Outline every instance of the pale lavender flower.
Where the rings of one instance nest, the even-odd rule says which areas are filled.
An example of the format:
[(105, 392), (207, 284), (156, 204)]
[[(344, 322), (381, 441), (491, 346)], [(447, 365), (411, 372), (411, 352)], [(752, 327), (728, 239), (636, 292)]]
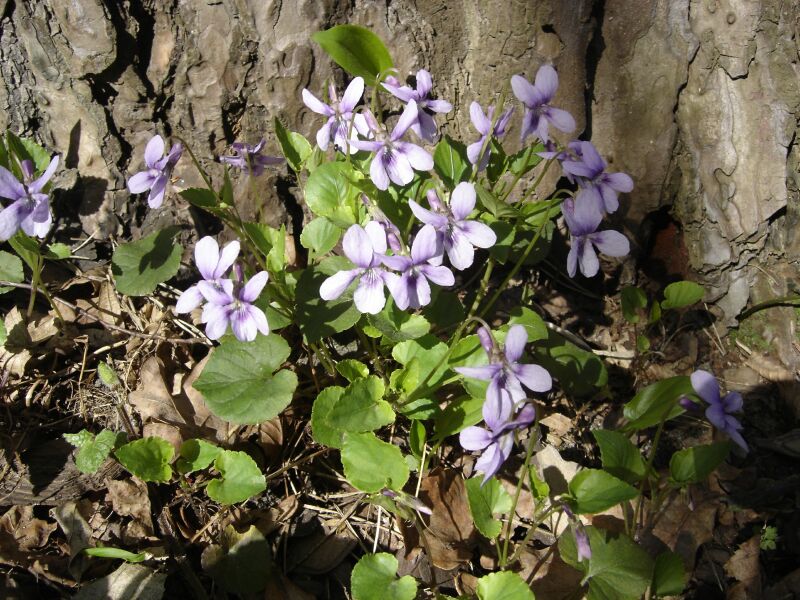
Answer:
[(432, 79), (430, 74), (427, 70), (421, 69), (416, 73), (416, 90), (408, 86), (398, 86), (396, 80), (391, 81), (387, 79), (383, 84), (384, 88), (404, 103), (414, 102), (417, 110), (416, 121), (411, 125), (411, 129), (421, 138), (429, 142), (435, 141), (437, 137), (437, 128), (433, 117), (433, 113), (449, 113), (452, 109), (452, 104), (446, 101), (429, 98), (432, 87)]
[[(207, 235), (196, 243), (194, 254), (195, 263), (201, 275), (205, 281), (230, 294), (233, 292), (233, 281), (224, 278), (238, 256), (240, 249), (240, 245), (238, 241), (229, 242), (220, 253), (218, 242), (212, 237)], [(190, 312), (202, 304), (205, 299), (196, 283), (184, 291), (178, 299), (174, 311), (179, 314)]]
[(0, 212), (0, 241), (5, 241), (11, 238), (21, 228), (28, 236), (45, 237), (49, 231), (52, 223), (48, 195), (43, 193), (42, 190), (54, 173), (59, 163), (59, 156), (55, 155), (42, 175), (34, 180), (35, 172), (33, 163), (27, 159), (20, 162), (23, 178), (22, 183), (7, 169), (0, 167), (0, 196), (13, 202)]
[(513, 431), (527, 427), (535, 420), (535, 409), (533, 405), (527, 404), (520, 411), (516, 419), (508, 421), (487, 422), (488, 428), (473, 426), (468, 427), (461, 431), (459, 438), (460, 445), (466, 450), (483, 452), (475, 464), (475, 469), (484, 473), (483, 485), (494, 475), (498, 472), (510, 455), (513, 445), (514, 438)]
[(494, 115), (495, 107), (490, 105), (485, 115), (478, 102), (472, 102), (470, 106), (470, 116), (472, 124), (481, 135), (480, 139), (467, 147), (467, 153), (470, 163), (477, 166), (477, 170), (481, 171), (485, 169), (489, 161), (490, 155), (490, 148), (488, 144), (482, 155), (481, 152), (487, 137), (491, 135), (496, 138), (502, 138), (505, 134), (508, 123), (513, 113), (513, 107), (503, 112), (498, 119), (493, 128), (491, 124)]
[(618, 193), (626, 193), (633, 190), (633, 180), (626, 173), (606, 173), (605, 169), (607, 165), (591, 142), (583, 141), (576, 141), (569, 144), (570, 149), (578, 156), (575, 160), (564, 160), (561, 165), (566, 174), (576, 178), (581, 189), (577, 198), (591, 202), (599, 212), (613, 213), (619, 208)]
[(749, 447), (740, 433), (744, 426), (731, 414), (742, 411), (743, 399), (739, 392), (730, 392), (722, 398), (717, 380), (712, 374), (702, 370), (696, 370), (690, 377), (692, 386), (699, 397), (709, 404), (705, 412), (706, 417), (712, 425), (729, 436), (732, 440), (747, 452)]
[(497, 241), (496, 235), (490, 227), (478, 221), (467, 219), (475, 207), (476, 195), (474, 184), (467, 182), (460, 182), (451, 194), (449, 207), (445, 207), (439, 199), (435, 191), (431, 190), (427, 193), (427, 199), (434, 211), (426, 210), (413, 200), (409, 200), (409, 205), (414, 215), (428, 227), (436, 231), (437, 254), (440, 255), (446, 252), (454, 268), (463, 270), (471, 266), (474, 260), (474, 247), (491, 248)]
[(252, 175), (257, 177), (263, 174), (266, 166), (284, 163), (285, 159), (278, 157), (274, 157), (261, 154), (266, 141), (262, 138), (258, 144), (254, 145), (241, 142), (234, 142), (231, 147), (235, 154), (234, 156), (224, 156), (220, 157), (220, 161), (242, 171), (243, 173)]
[(201, 281), (196, 285), (207, 302), (202, 313), (201, 321), (206, 324), (206, 334), (211, 340), (216, 340), (223, 336), (230, 326), (236, 338), (241, 341), (253, 341), (259, 332), (265, 335), (269, 335), (269, 325), (264, 312), (253, 304), (257, 299), (268, 281), (269, 275), (266, 271), (261, 271), (244, 283), (240, 267), (237, 271), (237, 282), (220, 286), (209, 281)]
[(397, 307), (404, 310), (410, 307), (415, 309), (429, 304), (431, 299), (431, 292), (428, 280), (442, 286), (454, 286), (455, 280), (453, 273), (446, 267), (429, 264), (428, 261), (437, 255), (436, 232), (431, 228), (424, 228), (417, 233), (412, 245), (410, 257), (401, 255), (383, 257), (384, 264), (391, 268), (402, 273), (401, 275), (389, 274), (386, 282)]
[(417, 109), (415, 101), (410, 100), (391, 133), (379, 125), (370, 111), (363, 112), (363, 120), (355, 120), (361, 135), (374, 138), (369, 140), (355, 140), (350, 142), (353, 147), (375, 153), (370, 165), (370, 178), (378, 189), (387, 190), (390, 180), (397, 185), (402, 186), (408, 185), (414, 179), (414, 170), (427, 171), (433, 168), (433, 157), (419, 145), (399, 140), (416, 120)]
[(382, 226), (377, 221), (371, 221), (364, 227), (353, 225), (348, 229), (343, 238), (343, 250), (348, 259), (356, 265), (355, 269), (338, 272), (324, 281), (320, 287), (320, 297), (327, 301), (337, 299), (354, 280), (358, 279), (359, 283), (354, 293), (354, 304), (361, 313), (377, 314), (384, 308), (386, 300), (383, 289), (389, 274), (382, 266), (382, 260), (387, 250), (386, 234)]
[(484, 420), (491, 429), (496, 430), (509, 419), (515, 406), (523, 402), (528, 397), (522, 385), (535, 392), (546, 392), (552, 388), (552, 377), (542, 366), (531, 364), (522, 364), (518, 362), (522, 355), (527, 341), (527, 331), (523, 325), (514, 325), (508, 331), (503, 352), (492, 344), (487, 348), (486, 336), (491, 337), (486, 331), (480, 341), (489, 356), (490, 365), (478, 367), (454, 367), (455, 371), (467, 377), (490, 381), (483, 409)]
[(604, 254), (614, 257), (626, 256), (630, 250), (629, 240), (622, 234), (614, 230), (596, 231), (602, 219), (602, 215), (596, 209), (589, 200), (579, 198), (575, 200), (567, 197), (562, 204), (561, 210), (571, 234), (571, 246), (567, 260), (567, 269), (570, 277), (574, 277), (579, 266), (582, 274), (587, 277), (591, 277), (597, 274), (599, 270), (599, 260), (595, 251), (595, 247)]
[(356, 153), (357, 149), (351, 146), (351, 142), (356, 139), (356, 132), (352, 122), (354, 115), (353, 111), (363, 95), (364, 81), (361, 77), (356, 77), (350, 83), (346, 89), (340, 101), (333, 83), (329, 87), (330, 105), (324, 103), (305, 88), (302, 92), (302, 98), (307, 107), (319, 114), (328, 117), (327, 121), (318, 131), (316, 135), (317, 144), (323, 151), (327, 149), (329, 143), (333, 140), (335, 149), (342, 152)]
[(536, 75), (534, 85), (520, 75), (513, 76), (511, 80), (512, 89), (516, 97), (525, 105), (526, 109), (522, 124), (521, 137), (523, 141), (531, 134), (535, 134), (542, 142), (546, 142), (550, 139), (548, 133), (548, 124), (552, 124), (557, 129), (566, 133), (574, 131), (576, 127), (575, 120), (567, 111), (550, 106), (550, 102), (555, 95), (558, 85), (558, 76), (554, 68), (549, 65), (542, 65)]
[(148, 205), (152, 208), (159, 208), (163, 202), (167, 185), (170, 179), (173, 168), (180, 158), (183, 150), (182, 145), (177, 143), (172, 146), (168, 154), (164, 157), (165, 143), (161, 135), (156, 135), (147, 144), (144, 154), (146, 169), (131, 176), (128, 181), (128, 189), (133, 194), (142, 193), (149, 190)]

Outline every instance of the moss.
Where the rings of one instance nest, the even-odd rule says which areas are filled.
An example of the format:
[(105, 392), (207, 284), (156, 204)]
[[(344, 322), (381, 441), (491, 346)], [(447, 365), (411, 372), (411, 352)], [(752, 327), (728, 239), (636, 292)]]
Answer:
[[(764, 332), (769, 326), (765, 311), (761, 311), (756, 313), (739, 324), (738, 328), (731, 331), (730, 336), (731, 342), (735, 343), (737, 340), (752, 350), (762, 352), (766, 352), (770, 350), (770, 344), (765, 338)], [(800, 318), (800, 313), (796, 312), (796, 318)]]

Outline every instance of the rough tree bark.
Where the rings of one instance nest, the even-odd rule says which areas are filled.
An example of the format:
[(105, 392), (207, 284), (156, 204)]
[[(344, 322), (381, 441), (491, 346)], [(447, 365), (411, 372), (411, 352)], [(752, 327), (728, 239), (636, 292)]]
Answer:
[[(321, 91), (327, 78), (342, 79), (310, 39), (312, 32), (347, 21), (371, 27), (387, 42), (402, 73), (431, 69), (439, 92), (458, 108), (447, 124), (453, 134), (470, 137), (466, 109), (473, 98), (487, 104), (515, 72), (532, 76), (543, 61), (555, 63), (562, 81), (558, 99), (616, 169), (632, 174), (637, 188), (623, 200), (619, 221), (634, 235), (640, 260), (665, 259), (668, 268), (701, 281), (728, 325), (747, 303), (785, 294), (796, 272), (800, 252), (797, 130), (800, 116), (800, 7), (788, 0), (465, 0), (457, 2), (295, 0), (181, 0), (0, 0), (0, 105), (0, 125), (36, 138), (67, 156), (60, 183), (73, 189), (85, 234), (106, 237), (117, 233), (132, 211), (124, 175), (139, 168), (144, 143), (155, 131), (184, 137), (199, 155), (219, 155), (233, 139), (255, 140), (270, 129), (273, 116), (308, 135), (317, 121), (298, 101), (303, 87)], [(775, 325), (765, 324), (784, 361), (795, 367), (793, 312), (778, 313)], [(261, 190), (275, 219), (288, 219), (271, 183)], [(188, 160), (177, 174), (194, 184), (196, 176)], [(663, 228), (668, 213), (675, 222)]]

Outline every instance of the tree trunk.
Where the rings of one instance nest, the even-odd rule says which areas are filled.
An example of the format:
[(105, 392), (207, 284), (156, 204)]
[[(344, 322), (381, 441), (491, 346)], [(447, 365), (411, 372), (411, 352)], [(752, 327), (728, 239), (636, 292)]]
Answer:
[[(84, 232), (102, 238), (116, 233), (134, 212), (124, 179), (140, 167), (144, 144), (154, 132), (183, 137), (199, 156), (219, 156), (234, 139), (253, 141), (271, 133), (273, 116), (309, 136), (319, 120), (302, 106), (299, 95), (304, 86), (322, 94), (325, 80), (343, 78), (309, 37), (314, 32), (345, 21), (370, 27), (386, 41), (402, 74), (424, 67), (432, 72), (437, 92), (457, 107), (446, 125), (454, 136), (474, 137), (467, 118), (469, 101), (491, 102), (515, 72), (532, 77), (540, 63), (553, 62), (561, 75), (558, 103), (576, 116), (579, 126), (609, 160), (611, 169), (631, 173), (637, 187), (623, 199), (619, 221), (634, 238), (639, 265), (700, 280), (728, 326), (748, 303), (786, 294), (800, 258), (798, 168), (800, 153), (795, 142), (800, 114), (800, 9), (795, 1), (773, 0), (466, 0), (459, 2), (372, 1), (172, 0), (0, 0), (0, 102), (4, 107), (0, 123), (18, 133), (34, 136), (66, 158), (60, 184), (72, 187)], [(794, 367), (794, 314), (780, 312), (772, 332), (783, 360)], [(271, 184), (261, 190), (275, 219), (288, 219)], [(190, 186), (199, 182), (190, 161), (183, 161), (178, 173)]]

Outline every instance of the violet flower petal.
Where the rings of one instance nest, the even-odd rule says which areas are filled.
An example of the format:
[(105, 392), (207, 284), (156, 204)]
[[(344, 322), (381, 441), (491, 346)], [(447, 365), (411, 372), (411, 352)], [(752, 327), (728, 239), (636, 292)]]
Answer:
[(720, 394), (719, 385), (716, 378), (709, 372), (702, 370), (697, 370), (691, 374), (690, 378), (692, 386), (695, 391), (703, 400), (712, 405), (718, 405), (720, 402)]
[(269, 275), (268, 271), (261, 271), (251, 277), (243, 287), (239, 295), (239, 299), (244, 302), (251, 304), (257, 300), (263, 289), (268, 281)]
[(329, 277), (321, 284), (319, 292), (321, 299), (328, 301), (338, 299), (349, 286), (363, 271), (363, 269), (354, 269), (347, 271), (341, 271)]

